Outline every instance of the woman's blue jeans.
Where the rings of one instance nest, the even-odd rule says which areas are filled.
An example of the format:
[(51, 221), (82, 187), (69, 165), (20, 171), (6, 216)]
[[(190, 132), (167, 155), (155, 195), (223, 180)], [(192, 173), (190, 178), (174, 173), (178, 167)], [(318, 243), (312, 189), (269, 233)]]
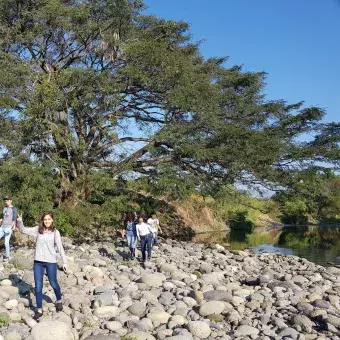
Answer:
[(50, 283), (55, 293), (57, 301), (61, 299), (61, 289), (58, 283), (57, 278), (57, 264), (53, 263), (38, 261), (34, 261), (34, 269), (35, 291), (37, 308), (42, 308), (42, 301), (43, 293), (42, 295), (43, 286), (43, 282), (45, 270), (46, 268), (47, 275)]
[(146, 259), (146, 249), (147, 247), (148, 259), (151, 259), (151, 253), (153, 241), (153, 235), (151, 232), (150, 234), (143, 236), (139, 237), (141, 238), (141, 244), (142, 260), (145, 261)]
[(131, 234), (126, 234), (127, 242), (128, 246), (131, 250), (131, 248), (136, 248), (137, 242), (137, 235)]

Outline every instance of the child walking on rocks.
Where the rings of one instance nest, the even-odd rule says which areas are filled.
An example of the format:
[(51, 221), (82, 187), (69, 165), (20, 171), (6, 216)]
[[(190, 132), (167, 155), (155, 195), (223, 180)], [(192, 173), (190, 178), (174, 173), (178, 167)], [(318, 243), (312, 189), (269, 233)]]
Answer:
[(35, 290), (37, 310), (33, 319), (37, 320), (43, 315), (42, 306), (42, 297), (43, 281), (45, 270), (46, 270), (49, 281), (55, 293), (57, 301), (56, 304), (57, 313), (63, 310), (61, 289), (58, 283), (57, 276), (57, 257), (55, 247), (55, 245), (62, 259), (64, 272), (67, 272), (67, 262), (59, 231), (55, 228), (53, 213), (51, 212), (45, 212), (42, 216), (40, 225), (31, 228), (27, 228), (23, 226), (22, 216), (18, 216), (17, 220), (17, 224), (21, 232), (36, 238), (36, 245), (33, 272), (34, 270)]

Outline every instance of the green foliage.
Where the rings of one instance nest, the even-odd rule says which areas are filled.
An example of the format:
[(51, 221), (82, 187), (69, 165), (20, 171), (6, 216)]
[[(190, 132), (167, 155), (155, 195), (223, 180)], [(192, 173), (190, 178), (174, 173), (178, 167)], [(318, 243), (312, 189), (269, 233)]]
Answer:
[(0, 316), (0, 328), (4, 328), (8, 327), (9, 320), (9, 316), (7, 314), (3, 313)]
[[(291, 178), (289, 164), (293, 164), (297, 172), (311, 167), (314, 160), (333, 163), (339, 159), (339, 124), (321, 124), (325, 112), (317, 107), (304, 108), (301, 103), (287, 105), (283, 100), (267, 101), (264, 96), (265, 73), (244, 72), (240, 66), (226, 67), (226, 58), (203, 59), (198, 45), (192, 42), (188, 24), (182, 21), (167, 20), (144, 14), (144, 4), (142, 0), (65, 1), (57, 0), (12, 2), (7, 0), (0, 0), (0, 68), (1, 72), (0, 117), (3, 126), (1, 140), (6, 156), (16, 156), (29, 150), (31, 158), (38, 162), (49, 162), (58, 173), (58, 202), (73, 205), (78, 201), (99, 200), (104, 198), (92, 194), (93, 184), (91, 177), (109, 171), (112, 178), (146, 175), (150, 181), (150, 189), (158, 195), (165, 193), (169, 199), (183, 199), (194, 189), (224, 183), (266, 184), (273, 187), (288, 186)], [(302, 134), (314, 136), (310, 141), (302, 143), (297, 141)]]
[(306, 199), (301, 197), (292, 197), (288, 201), (284, 202), (283, 211), (284, 211), (284, 215), (283, 222), (287, 223), (288, 224), (304, 224), (308, 223), (308, 207), (306, 203)]
[[(183, 225), (167, 200), (181, 202), (196, 193), (205, 197), (204, 205), (212, 209), (216, 217), (233, 225), (246, 224), (249, 228), (263, 223), (263, 214), (275, 221), (280, 204), (283, 220), (295, 223), (307, 220), (339, 218), (339, 191), (336, 181), (328, 185), (319, 173), (330, 173), (326, 169), (337, 164), (340, 157), (340, 125), (336, 123), (322, 123), (325, 111), (316, 107), (304, 107), (302, 102), (291, 105), (282, 100), (269, 101), (264, 97), (265, 72), (244, 72), (240, 66), (227, 66), (225, 57), (203, 58), (198, 45), (192, 42), (188, 23), (163, 19), (144, 14), (143, 0), (89, 1), (33, 0), (20, 2), (0, 0), (0, 110), (1, 134), (0, 194), (11, 194), (24, 214), (25, 223), (35, 224), (44, 210), (56, 211), (58, 227), (63, 234), (76, 236), (80, 229), (100, 234), (101, 227), (119, 227), (123, 213), (136, 211), (148, 214), (156, 209), (164, 214), (163, 221), (179, 231)], [(233, 188), (239, 184), (282, 191), (273, 201), (256, 199)], [(311, 135), (309, 140), (301, 143), (300, 136)], [(310, 186), (299, 185), (301, 178)]]
[(3, 163), (0, 167), (0, 194), (2, 198), (6, 195), (11, 195), (13, 199), (13, 203), (19, 208), (19, 212), (24, 213), (25, 220), (29, 225), (41, 220), (40, 219), (42, 212), (52, 210), (55, 198), (57, 195), (57, 177), (53, 170), (46, 166), (24, 161), (10, 161)]
[(217, 216), (228, 223), (233, 230), (240, 229), (247, 229), (249, 233), (255, 227), (259, 227), (268, 226), (276, 222), (280, 213), (279, 207), (277, 203), (270, 199), (257, 198), (252, 196), (244, 191), (238, 190), (232, 186), (221, 186), (214, 194), (210, 205)]
[(322, 171), (316, 168), (315, 170), (299, 174), (295, 181), (287, 191), (278, 193), (274, 196), (274, 200), (281, 205), (282, 217), (283, 222), (294, 224), (304, 224), (317, 221), (328, 222), (338, 222), (340, 219), (340, 177), (329, 171)]
[(177, 172), (170, 166), (161, 166), (158, 171), (163, 175), (159, 177), (155, 180), (149, 177), (149, 183), (148, 190), (154, 195), (159, 197), (163, 196), (165, 198), (169, 200), (176, 201), (180, 201), (187, 198), (191, 194), (194, 192), (195, 179), (191, 176), (187, 176), (183, 177), (179, 176)]

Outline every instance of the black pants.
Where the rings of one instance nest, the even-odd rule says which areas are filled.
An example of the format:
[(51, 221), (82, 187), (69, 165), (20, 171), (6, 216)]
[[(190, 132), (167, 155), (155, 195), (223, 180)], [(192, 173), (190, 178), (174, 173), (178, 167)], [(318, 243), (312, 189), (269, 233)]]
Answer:
[(145, 261), (146, 259), (146, 247), (147, 249), (148, 255), (148, 259), (152, 258), (151, 257), (151, 253), (153, 240), (153, 236), (150, 232), (150, 234), (143, 236), (141, 236), (141, 244), (142, 260)]

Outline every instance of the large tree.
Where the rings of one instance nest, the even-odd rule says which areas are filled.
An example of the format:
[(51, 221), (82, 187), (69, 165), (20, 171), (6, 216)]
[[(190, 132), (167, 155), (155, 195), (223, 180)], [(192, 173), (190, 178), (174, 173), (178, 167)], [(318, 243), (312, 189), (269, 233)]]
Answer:
[[(203, 59), (199, 51), (199, 45), (191, 41), (187, 23), (162, 20), (156, 17), (143, 15), (144, 4), (139, 0), (0, 0), (0, 83), (1, 141), (6, 151), (1, 154), (5, 158), (25, 152), (34, 160), (48, 161), (60, 172), (62, 189), (61, 200), (76, 196), (81, 199), (87, 198), (87, 176), (91, 171), (105, 169), (112, 172), (113, 176), (134, 172), (156, 179), (166, 173), (181, 177), (192, 176), (197, 185), (202, 181), (242, 182), (269, 186), (289, 184), (290, 173), (308, 168), (316, 162), (337, 162), (339, 158), (339, 124), (326, 125), (321, 123), (325, 111), (315, 107), (303, 108), (302, 103), (288, 105), (283, 101), (266, 101), (263, 94), (265, 73), (243, 72), (239, 66), (226, 68), (226, 58)], [(313, 135), (306, 143), (297, 138), (305, 133)]]

